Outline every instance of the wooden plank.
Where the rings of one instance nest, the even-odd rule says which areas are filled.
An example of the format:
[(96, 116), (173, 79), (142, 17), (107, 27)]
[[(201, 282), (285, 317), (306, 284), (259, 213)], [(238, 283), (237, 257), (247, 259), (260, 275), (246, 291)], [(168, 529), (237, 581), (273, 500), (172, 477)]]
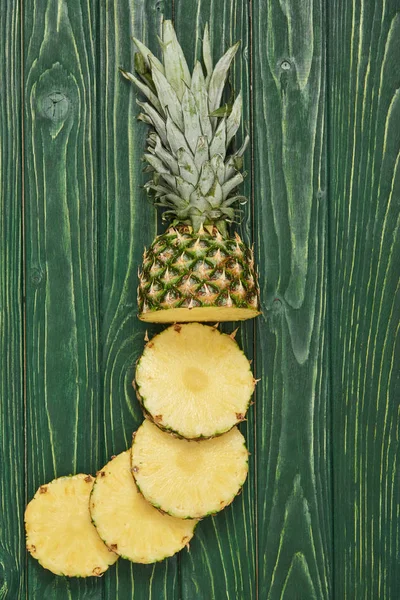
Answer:
[[(190, 553), (181, 553), (180, 568), (182, 598), (190, 600), (194, 598), (242, 599), (250, 600), (256, 597), (255, 497), (255, 466), (254, 409), (249, 410), (248, 421), (241, 427), (251, 453), (249, 476), (242, 493), (231, 506), (215, 517), (203, 520), (198, 526), (190, 547)], [(201, 59), (202, 40), (205, 24), (209, 23), (214, 62), (237, 40), (241, 40), (241, 48), (235, 60), (230, 83), (236, 94), (241, 88), (243, 96), (243, 120), (239, 136), (242, 140), (250, 126), (250, 94), (248, 2), (241, 0), (214, 2), (210, 0), (175, 0), (175, 26), (189, 63), (192, 67), (195, 59)], [(241, 324), (237, 339), (244, 349), (249, 359), (253, 359), (253, 338), (254, 322)], [(240, 232), (247, 244), (252, 244), (252, 230), (251, 207), (247, 204)], [(251, 176), (240, 190), (249, 197), (251, 192)], [(250, 170), (250, 151), (246, 156), (244, 170)], [(234, 323), (226, 325), (225, 330), (232, 331), (235, 327)], [(190, 27), (187, 16), (191, 14)]]
[(330, 229), (332, 249), (332, 339), (334, 378), (333, 428), (335, 555), (335, 593), (337, 598), (391, 599), (400, 597), (399, 558), (400, 533), (399, 410), (400, 393), (398, 367), (400, 361), (398, 335), (400, 308), (398, 291), (400, 255), (399, 235), (400, 157), (400, 64), (400, 6), (395, 0), (370, 2), (359, 0), (341, 6), (331, 3), (328, 17), (333, 26), (329, 37), (330, 115), (330, 170), (332, 209)]
[[(146, 178), (142, 173), (143, 164), (141, 159), (146, 146), (147, 127), (136, 120), (139, 111), (136, 104), (137, 92), (118, 72), (118, 67), (131, 68), (135, 49), (130, 37), (134, 35), (154, 48), (158, 47), (157, 34), (160, 24), (162, 11), (168, 15), (167, 3), (156, 2), (145, 5), (140, 0), (115, 2), (108, 0), (100, 4), (100, 65), (99, 74), (100, 138), (101, 160), (99, 172), (100, 189), (99, 200), (101, 207), (99, 237), (101, 284), (102, 377), (104, 406), (103, 432), (105, 440), (104, 460), (130, 446), (132, 433), (144, 419), (132, 386), (135, 362), (144, 349), (144, 338), (146, 327), (150, 334), (157, 329), (146, 326), (137, 319), (136, 289), (138, 284), (137, 273), (145, 246), (149, 246), (157, 231), (157, 217), (142, 188)], [(120, 561), (107, 581), (105, 591), (107, 598), (120, 599), (178, 598), (178, 559), (174, 557), (158, 565), (133, 565), (126, 561)]]
[(1, 73), (0, 118), (0, 350), (1, 361), (0, 374), (0, 460), (1, 468), (0, 491), (1, 499), (0, 522), (1, 537), (0, 542), (0, 595), (4, 598), (21, 598), (24, 587), (24, 545), (23, 522), (25, 477), (24, 472), (24, 450), (23, 339), (22, 218), (21, 114), (21, 52), (21, 14), (18, 2), (10, 2), (7, 10), (0, 10), (0, 29), (2, 42), (0, 46), (0, 60), (2, 65), (8, 65)]
[[(39, 485), (57, 476), (78, 472), (95, 472), (99, 465), (101, 412), (99, 405), (97, 255), (96, 108), (96, 50), (96, 17), (91, 0), (53, 1), (39, 2), (28, 0), (24, 3), (25, 54), (24, 59), (26, 206), (26, 276), (27, 471), (28, 499)], [(56, 598), (103, 598), (104, 579), (68, 579), (54, 576), (29, 557), (27, 593), (31, 599)]]
[(332, 597), (332, 544), (329, 417), (329, 374), (326, 308), (327, 300), (327, 242), (325, 100), (324, 3), (319, 0), (294, 1), (252, 0), (252, 52), (254, 107), (253, 136), (255, 236), (256, 255), (259, 266), (263, 315), (257, 323), (256, 366), (261, 381), (257, 389), (256, 408), (257, 430), (257, 483), (258, 583), (259, 597), (272, 600), (302, 598), (319, 600)]

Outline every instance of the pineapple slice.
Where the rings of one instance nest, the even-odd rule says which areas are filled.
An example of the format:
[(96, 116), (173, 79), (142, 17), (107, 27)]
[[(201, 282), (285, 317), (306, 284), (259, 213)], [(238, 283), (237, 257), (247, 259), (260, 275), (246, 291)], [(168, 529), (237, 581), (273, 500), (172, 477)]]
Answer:
[(220, 437), (199, 441), (190, 441), (177, 438), (161, 430), (147, 419), (136, 432), (132, 447), (132, 471), (139, 489), (151, 504), (170, 515), (184, 519), (198, 519), (220, 511), (232, 502), (246, 480), (248, 469), (248, 453), (243, 436), (236, 426)]
[(100, 576), (118, 559), (118, 555), (108, 549), (100, 538), (90, 519), (89, 506), (89, 499), (94, 480), (91, 475), (79, 474), (74, 476), (57, 478), (48, 484), (40, 486), (34, 497), (27, 506), (25, 514), (25, 522), (27, 538), (27, 548), (31, 555), (39, 561), (42, 566), (57, 575), (62, 575), (72, 577)]
[(154, 337), (147, 345), (144, 352), (137, 365), (135, 385), (139, 399), (145, 411), (158, 426), (187, 439), (208, 438), (225, 432), (244, 419), (255, 385), (249, 361), (231, 336), (221, 333), (217, 328), (196, 323), (172, 326)]
[(187, 545), (193, 535), (197, 521), (182, 520), (163, 514), (146, 501), (140, 493), (131, 474), (130, 455), (130, 449), (115, 457), (98, 473), (90, 499), (90, 509), (93, 521), (100, 536), (109, 548), (124, 558), (137, 563), (153, 563), (173, 555)]

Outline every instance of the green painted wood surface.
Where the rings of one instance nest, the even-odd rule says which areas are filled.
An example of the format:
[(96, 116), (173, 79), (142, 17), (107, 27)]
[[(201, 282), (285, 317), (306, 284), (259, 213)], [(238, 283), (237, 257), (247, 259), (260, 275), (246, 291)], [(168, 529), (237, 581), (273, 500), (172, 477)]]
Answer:
[(0, 116), (0, 406), (0, 598), (19, 598), (24, 591), (26, 578), (23, 527), (23, 514), (25, 501), (24, 444), (24, 403), (23, 312), (23, 273), (21, 268), (23, 253), (22, 222), (23, 214), (22, 173), (21, 100), (20, 41), (21, 13), (16, 5), (12, 11), (0, 10), (0, 60), (3, 65), (8, 63), (9, 68), (1, 72)]
[[(328, 16), (333, 25), (329, 42), (329, 61), (337, 66), (332, 72), (329, 112), (331, 134), (329, 147), (331, 192), (330, 227), (332, 283), (331, 306), (337, 328), (332, 338), (333, 373), (331, 394), (339, 400), (333, 414), (333, 421), (334, 545), (339, 550), (335, 556), (335, 586), (337, 597), (374, 598), (400, 598), (400, 514), (399, 429), (400, 425), (399, 346), (398, 332), (400, 311), (399, 282), (400, 249), (399, 242), (400, 168), (400, 3), (379, 0), (373, 3), (357, 2), (344, 13), (332, 5)], [(345, 47), (339, 40), (348, 40)]]
[[(178, 0), (172, 1), (112, 0), (13, 0), (0, 12), (2, 87), (0, 98), (0, 253), (1, 429), (0, 599), (221, 600), (397, 599), (400, 595), (400, 528), (398, 324), (400, 93), (400, 8), (395, 0), (345, 2), (257, 0)], [(142, 351), (145, 328), (135, 317), (135, 291), (142, 252), (161, 226), (144, 194), (141, 158), (147, 127), (137, 121), (136, 92), (117, 74), (117, 67), (133, 63), (132, 34), (155, 46), (162, 14), (173, 18), (190, 63), (199, 52), (204, 24), (209, 20), (215, 58), (235, 39), (243, 40), (229, 83), (244, 93), (244, 121), (240, 134), (250, 131), (253, 144), (246, 157), (245, 193), (251, 198), (239, 230), (248, 243), (255, 243), (262, 293), (263, 317), (241, 325), (238, 335), (261, 381), (247, 421), (242, 428), (251, 450), (249, 479), (241, 495), (224, 513), (202, 522), (188, 552), (154, 566), (132, 565), (122, 560), (100, 580), (67, 580), (42, 570), (24, 551), (23, 509), (39, 484), (55, 476), (77, 471), (95, 472), (110, 456), (126, 448), (142, 417), (131, 386), (135, 361)]]
[(318, 600), (332, 598), (332, 506), (330, 442), (329, 350), (326, 312), (327, 294), (326, 131), (325, 127), (326, 99), (325, 15), (323, 3), (318, 0), (303, 2), (269, 2), (267, 11), (262, 0), (253, 2), (253, 127), (255, 239), (264, 314), (257, 322), (256, 351), (257, 376), (261, 378), (256, 400), (257, 472), (258, 587), (268, 599), (304, 598)]

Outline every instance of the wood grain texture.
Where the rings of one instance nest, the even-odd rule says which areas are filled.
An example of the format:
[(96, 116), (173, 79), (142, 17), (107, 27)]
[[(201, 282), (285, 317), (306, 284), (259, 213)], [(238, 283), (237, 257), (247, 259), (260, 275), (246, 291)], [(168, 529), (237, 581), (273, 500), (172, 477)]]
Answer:
[(253, 124), (254, 197), (256, 257), (259, 265), (263, 315), (257, 322), (256, 366), (261, 381), (257, 389), (256, 407), (257, 433), (257, 499), (258, 583), (259, 597), (271, 599), (326, 599), (332, 597), (332, 546), (328, 346), (327, 335), (327, 233), (326, 188), (325, 77), (325, 25), (324, 4), (319, 0), (302, 2), (252, 1)]
[[(144, 419), (132, 386), (135, 363), (143, 351), (146, 327), (151, 335), (156, 329), (146, 326), (137, 319), (136, 291), (138, 282), (137, 273), (145, 246), (149, 246), (157, 231), (157, 216), (142, 187), (146, 180), (141, 159), (146, 146), (147, 126), (137, 121), (138, 109), (136, 104), (137, 92), (118, 72), (119, 65), (131, 70), (135, 49), (130, 37), (136, 36), (153, 48), (158, 48), (157, 34), (160, 26), (162, 13), (167, 15), (170, 7), (161, 2), (123, 1), (117, 3), (107, 0), (100, 6), (100, 44), (99, 93), (100, 119), (99, 123), (101, 160), (99, 166), (100, 181), (99, 200), (101, 211), (99, 218), (99, 253), (101, 280), (100, 304), (101, 318), (101, 372), (103, 407), (103, 434), (105, 442), (104, 462), (130, 445), (132, 433)], [(126, 561), (120, 561), (106, 582), (105, 596), (116, 600), (158, 598), (179, 598), (178, 559), (174, 557), (158, 565), (133, 565)]]
[[(1, 500), (0, 523), (0, 598), (6, 600), (128, 600), (393, 600), (400, 597), (400, 455), (399, 302), (400, 94), (400, 8), (397, 0), (337, 2), (283, 0), (95, 0), (11, 0), (0, 11), (2, 90), (0, 97), (0, 428)], [(102, 579), (83, 580), (55, 577), (24, 554), (23, 508), (40, 484), (58, 476), (79, 471), (95, 473), (111, 456), (125, 449), (143, 417), (132, 387), (135, 361), (143, 351), (145, 329), (154, 334), (160, 326), (146, 326), (136, 318), (137, 271), (143, 252), (160, 229), (160, 220), (144, 193), (141, 161), (148, 127), (137, 121), (136, 90), (118, 74), (118, 66), (132, 67), (134, 47), (129, 38), (134, 34), (155, 49), (162, 15), (173, 20), (190, 64), (199, 56), (205, 23), (209, 21), (215, 59), (236, 39), (243, 40), (229, 83), (244, 95), (244, 118), (239, 137), (250, 131), (253, 145), (246, 155), (244, 193), (250, 197), (239, 229), (247, 244), (254, 242), (260, 276), (263, 316), (241, 325), (237, 337), (261, 380), (247, 421), (242, 427), (251, 453), (249, 479), (241, 495), (223, 513), (200, 523), (189, 551), (156, 565), (133, 565), (121, 559)]]
[[(247, 421), (241, 428), (250, 451), (249, 476), (241, 494), (230, 507), (218, 515), (201, 522), (191, 543), (189, 554), (181, 553), (180, 568), (182, 599), (189, 600), (195, 598), (201, 600), (221, 599), (250, 600), (256, 597), (256, 584), (255, 480), (254, 407), (249, 412)], [(243, 95), (243, 121), (238, 136), (239, 142), (250, 129), (250, 103), (249, 8), (248, 2), (241, 0), (215, 2), (211, 0), (175, 0), (174, 21), (175, 27), (191, 69), (196, 59), (202, 59), (202, 41), (205, 24), (209, 22), (210, 34), (215, 64), (228, 47), (241, 40), (240, 50), (235, 59), (226, 92), (227, 100), (232, 90), (237, 94), (240, 89)], [(244, 349), (249, 359), (253, 359), (253, 322), (238, 324), (227, 324), (225, 330), (230, 332), (239, 324), (238, 342)], [(239, 232), (250, 246), (253, 238), (251, 208), (249, 203), (245, 209)], [(251, 177), (248, 176), (240, 192), (251, 197)], [(251, 169), (249, 150), (245, 157), (244, 171)], [(192, 15), (193, 26), (188, 27), (188, 14)]]
[(399, 238), (400, 160), (400, 7), (397, 1), (378, 1), (373, 3), (357, 0), (340, 7), (333, 2), (328, 14), (332, 27), (329, 37), (330, 91), (329, 95), (331, 204), (332, 310), (333, 392), (338, 401), (334, 403), (333, 439), (335, 550), (335, 592), (337, 598), (357, 598), (389, 600), (400, 597), (399, 562), (400, 558), (399, 367), (400, 362), (398, 328), (400, 312), (399, 281), (400, 247)]
[[(99, 363), (98, 356), (99, 336), (97, 246), (96, 119), (96, 16), (91, 1), (49, 1), (42, 3), (27, 0), (24, 4), (25, 143), (26, 301), (27, 427), (26, 435), (27, 451), (28, 499), (39, 485), (57, 476), (83, 472), (95, 472), (99, 465), (101, 416), (99, 400)], [(63, 598), (84, 599), (102, 598), (103, 580), (63, 579), (43, 570), (37, 562), (28, 558), (28, 593), (31, 599)]]
[(1, 467), (0, 488), (0, 597), (5, 600), (16, 600), (21, 597), (24, 588), (25, 562), (23, 520), (25, 475), (24, 470), (24, 453), (23, 336), (22, 221), (21, 118), (21, 15), (17, 2), (10, 2), (7, 10), (0, 10), (0, 60), (2, 65), (8, 64), (1, 72), (0, 119), (0, 357), (0, 463)]

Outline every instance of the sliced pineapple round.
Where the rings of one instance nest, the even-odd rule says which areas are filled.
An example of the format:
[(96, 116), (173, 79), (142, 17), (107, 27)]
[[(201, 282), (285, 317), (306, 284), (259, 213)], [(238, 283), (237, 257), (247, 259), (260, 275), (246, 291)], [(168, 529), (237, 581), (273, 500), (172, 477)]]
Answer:
[(217, 328), (197, 323), (171, 326), (154, 337), (147, 345), (137, 365), (135, 385), (139, 399), (145, 411), (158, 426), (187, 439), (208, 438), (225, 432), (244, 419), (254, 390), (255, 382), (248, 360), (233, 338), (228, 335), (221, 333)]
[(40, 487), (31, 501), (27, 506), (25, 513), (25, 523), (27, 538), (26, 542), (28, 551), (39, 561), (42, 566), (57, 575), (62, 575), (72, 577), (100, 576), (118, 559), (118, 555), (113, 552), (103, 543), (91, 521), (89, 510), (89, 499), (94, 480), (91, 475), (79, 474), (74, 476), (62, 477)]
[(173, 555), (187, 545), (193, 535), (197, 521), (179, 519), (163, 514), (146, 501), (138, 489), (132, 476), (130, 460), (130, 449), (115, 457), (98, 473), (90, 499), (90, 510), (93, 522), (100, 536), (109, 548), (124, 558), (137, 563), (153, 563)]
[(146, 499), (157, 508), (173, 516), (183, 519), (199, 519), (220, 511), (232, 502), (246, 480), (248, 469), (248, 453), (243, 436), (236, 427), (219, 437), (198, 441), (180, 439), (159, 429), (150, 420), (145, 420), (136, 433), (131, 451), (132, 471), (138, 487)]

